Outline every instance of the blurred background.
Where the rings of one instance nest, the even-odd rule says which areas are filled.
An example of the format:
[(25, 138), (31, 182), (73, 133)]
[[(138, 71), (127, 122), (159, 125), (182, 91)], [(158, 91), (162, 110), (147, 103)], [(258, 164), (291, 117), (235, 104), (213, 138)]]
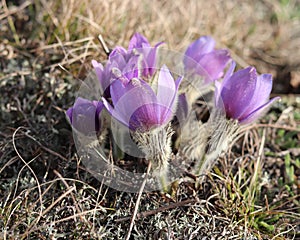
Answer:
[(254, 65), (260, 73), (272, 73), (275, 79), (274, 92), (279, 93), (300, 93), (300, 0), (270, 0), (240, 1), (236, 0), (226, 1), (216, 0), (160, 1), (156, 0), (150, 1), (111, 0), (105, 1), (88, 0), (80, 1), (73, 0), (7, 1), (2, 0), (0, 16), (1, 32), (0, 54), (2, 58), (14, 58), (21, 47), (37, 57), (36, 62), (46, 67), (57, 62), (70, 70), (74, 64), (78, 68), (77, 77), (83, 77), (85, 68), (90, 68), (90, 58), (104, 60), (105, 56), (96, 39), (98, 34), (102, 34), (108, 45), (112, 48), (117, 45), (127, 46), (129, 40), (135, 31), (143, 34), (153, 43), (160, 41), (165, 41), (171, 49), (183, 51), (191, 41), (203, 35), (212, 35), (215, 39), (219, 48), (229, 48), (233, 57), (240, 67)]

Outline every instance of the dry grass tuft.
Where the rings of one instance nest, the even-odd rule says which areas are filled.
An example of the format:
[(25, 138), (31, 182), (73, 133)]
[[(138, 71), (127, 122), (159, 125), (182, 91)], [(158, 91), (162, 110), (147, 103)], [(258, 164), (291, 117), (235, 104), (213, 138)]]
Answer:
[[(90, 58), (106, 59), (104, 53), (92, 41), (91, 36), (95, 41), (98, 34), (102, 34), (110, 47), (118, 45), (127, 45), (129, 39), (136, 32), (141, 32), (153, 42), (165, 41), (171, 49), (183, 51), (191, 41), (202, 35), (212, 35), (217, 41), (218, 47), (229, 48), (233, 56), (240, 66), (255, 65), (260, 72), (269, 72), (274, 74), (277, 83), (275, 90), (284, 93), (293, 91), (298, 92), (299, 80), (298, 76), (300, 61), (300, 5), (297, 0), (259, 1), (203, 1), (192, 0), (186, 1), (151, 1), (145, 0), (137, 2), (128, 0), (122, 1), (99, 1), (89, 0), (78, 2), (71, 0), (63, 1), (59, 0), (51, 1), (42, 0), (35, 2), (25, 1), (19, 8), (11, 7), (9, 11), (4, 5), (0, 18), (6, 20), (15, 39), (26, 41), (40, 41), (41, 46), (40, 50), (55, 48), (56, 44), (66, 47), (64, 54), (68, 61), (62, 61), (67, 65), (77, 62), (87, 62), (90, 69)], [(23, 21), (27, 23), (32, 34), (30, 39), (24, 39), (22, 35)], [(26, 19), (23, 14), (24, 9), (28, 12)], [(75, 45), (70, 44), (73, 41)]]
[[(300, 4), (295, 1), (231, 1), (197, 1), (193, 0), (187, 1), (143, 1), (139, 2), (129, 1), (86, 1), (82, 4), (75, 4), (73, 0), (69, 0), (60, 5), (57, 0), (46, 4), (50, 18), (63, 41), (77, 40), (79, 36), (97, 36), (100, 32), (111, 47), (118, 45), (126, 45), (130, 37), (137, 31), (142, 33), (154, 42), (165, 41), (171, 49), (182, 50), (193, 40), (202, 35), (212, 35), (217, 41), (219, 47), (230, 48), (233, 56), (240, 66), (255, 65), (260, 72), (270, 72), (277, 76), (279, 82), (283, 81), (281, 88), (284, 88), (285, 83), (291, 80), (290, 74), (299, 68), (300, 60), (300, 26)], [(289, 89), (280, 89), (276, 90), (285, 92)], [(62, 10), (58, 11), (58, 6), (62, 6)], [(41, 5), (45, 6), (44, 0)]]

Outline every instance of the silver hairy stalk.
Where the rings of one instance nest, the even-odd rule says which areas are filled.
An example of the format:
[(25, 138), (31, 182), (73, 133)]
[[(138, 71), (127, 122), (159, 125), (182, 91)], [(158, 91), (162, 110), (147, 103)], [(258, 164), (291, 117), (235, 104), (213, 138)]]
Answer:
[(132, 133), (133, 138), (136, 142), (138, 146), (145, 155), (146, 159), (152, 162), (153, 169), (157, 169), (162, 170), (166, 168), (171, 157), (172, 152), (171, 145), (171, 138), (174, 133), (170, 123), (164, 127), (158, 128), (145, 132), (136, 131)]
[(210, 138), (208, 142), (208, 149), (205, 155), (198, 164), (197, 171), (197, 175), (201, 175), (206, 171), (210, 170), (221, 153), (227, 150), (230, 144), (238, 135), (240, 128), (237, 120), (229, 119), (229, 121), (222, 112), (218, 110), (214, 110), (211, 115), (208, 122), (206, 123), (208, 128), (209, 128), (211, 133)]
[(181, 132), (179, 140), (180, 141), (179, 152), (185, 156), (189, 162), (196, 159), (202, 159), (205, 153), (206, 145), (207, 147), (208, 138), (210, 134), (209, 130), (210, 130), (207, 126), (197, 119), (195, 114), (193, 113), (192, 115), (191, 113), (181, 128)]

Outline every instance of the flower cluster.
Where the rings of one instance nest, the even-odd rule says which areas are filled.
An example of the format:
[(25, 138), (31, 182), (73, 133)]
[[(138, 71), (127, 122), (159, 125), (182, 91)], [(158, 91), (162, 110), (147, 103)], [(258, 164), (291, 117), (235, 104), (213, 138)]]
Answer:
[(175, 82), (167, 67), (163, 65), (158, 74), (157, 91), (155, 92), (153, 88), (145, 81), (136, 77), (130, 79), (120, 73), (120, 77), (110, 85), (110, 90), (111, 100), (114, 107), (111, 106), (106, 98), (103, 98), (104, 105), (110, 114), (130, 129), (135, 131), (137, 130), (143, 132), (149, 131), (154, 128), (160, 127), (166, 125), (172, 118), (174, 109), (176, 106), (175, 101), (179, 86), (182, 78), (178, 78)]
[[(145, 154), (146, 159), (155, 163), (158, 167), (165, 166), (172, 157), (171, 137), (177, 128), (175, 124), (174, 118), (180, 121), (181, 130), (177, 135), (182, 138), (181, 146), (182, 152), (190, 158), (198, 158), (204, 160), (203, 155), (208, 155), (215, 151), (219, 152), (226, 149), (226, 144), (219, 148), (224, 135), (228, 140), (234, 131), (239, 127), (252, 122), (259, 118), (277, 98), (268, 99), (272, 88), (272, 76), (268, 74), (258, 75), (254, 67), (249, 67), (233, 72), (237, 64), (231, 59), (228, 49), (215, 49), (215, 41), (209, 36), (201, 37), (188, 46), (180, 61), (183, 68), (180, 75), (171, 72), (167, 63), (159, 62), (159, 51), (161, 43), (151, 46), (147, 39), (137, 32), (131, 39), (127, 49), (120, 46), (115, 47), (110, 54), (105, 64), (100, 63), (93, 59), (92, 64), (100, 87), (101, 97), (89, 100), (78, 97), (74, 105), (66, 113), (71, 124), (76, 130), (85, 134), (99, 133), (103, 128), (107, 128), (111, 126), (102, 126), (102, 119), (110, 117), (128, 130), (136, 144)], [(205, 124), (191, 116), (193, 103), (205, 92), (210, 91), (214, 88), (214, 106), (209, 121)], [(211, 146), (206, 153), (207, 145)], [(201, 162), (202, 167), (206, 165)]]
[(158, 46), (162, 44), (162, 42), (158, 43), (152, 48), (150, 44), (146, 38), (140, 34), (136, 33), (131, 39), (127, 50), (120, 46), (115, 47), (110, 54), (105, 66), (95, 60), (92, 60), (92, 64), (98, 77), (101, 90), (101, 94), (106, 97), (110, 97), (110, 87), (111, 83), (118, 79), (125, 83), (126, 79), (130, 80), (134, 78), (147, 79), (151, 78), (154, 74), (156, 70), (157, 60), (157, 54)]

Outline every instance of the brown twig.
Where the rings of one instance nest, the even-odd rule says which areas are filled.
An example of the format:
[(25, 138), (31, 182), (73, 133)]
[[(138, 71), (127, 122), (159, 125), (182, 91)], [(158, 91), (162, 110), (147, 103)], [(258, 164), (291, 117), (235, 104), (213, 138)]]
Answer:
[(68, 161), (68, 159), (64, 157), (60, 154), (48, 148), (43, 145), (37, 140), (33, 137), (31, 136), (26, 133), (25, 132), (25, 136), (29, 138), (39, 145), (42, 149), (51, 154), (58, 157), (59, 158), (65, 161)]
[[(189, 204), (194, 204), (198, 202), (198, 200), (196, 199), (187, 199), (182, 201), (173, 203), (166, 206), (163, 206), (156, 209), (143, 212), (137, 214), (136, 219), (139, 219), (143, 217), (147, 217), (153, 215), (154, 215), (157, 213), (162, 212), (179, 207), (185, 206)], [(129, 220), (131, 217), (127, 216), (129, 217), (125, 217), (121, 218), (115, 220), (115, 222), (121, 222)]]
[(267, 127), (280, 129), (284, 129), (289, 131), (293, 131), (300, 132), (300, 129), (299, 128), (284, 126), (276, 124), (256, 124), (252, 126), (255, 127)]

